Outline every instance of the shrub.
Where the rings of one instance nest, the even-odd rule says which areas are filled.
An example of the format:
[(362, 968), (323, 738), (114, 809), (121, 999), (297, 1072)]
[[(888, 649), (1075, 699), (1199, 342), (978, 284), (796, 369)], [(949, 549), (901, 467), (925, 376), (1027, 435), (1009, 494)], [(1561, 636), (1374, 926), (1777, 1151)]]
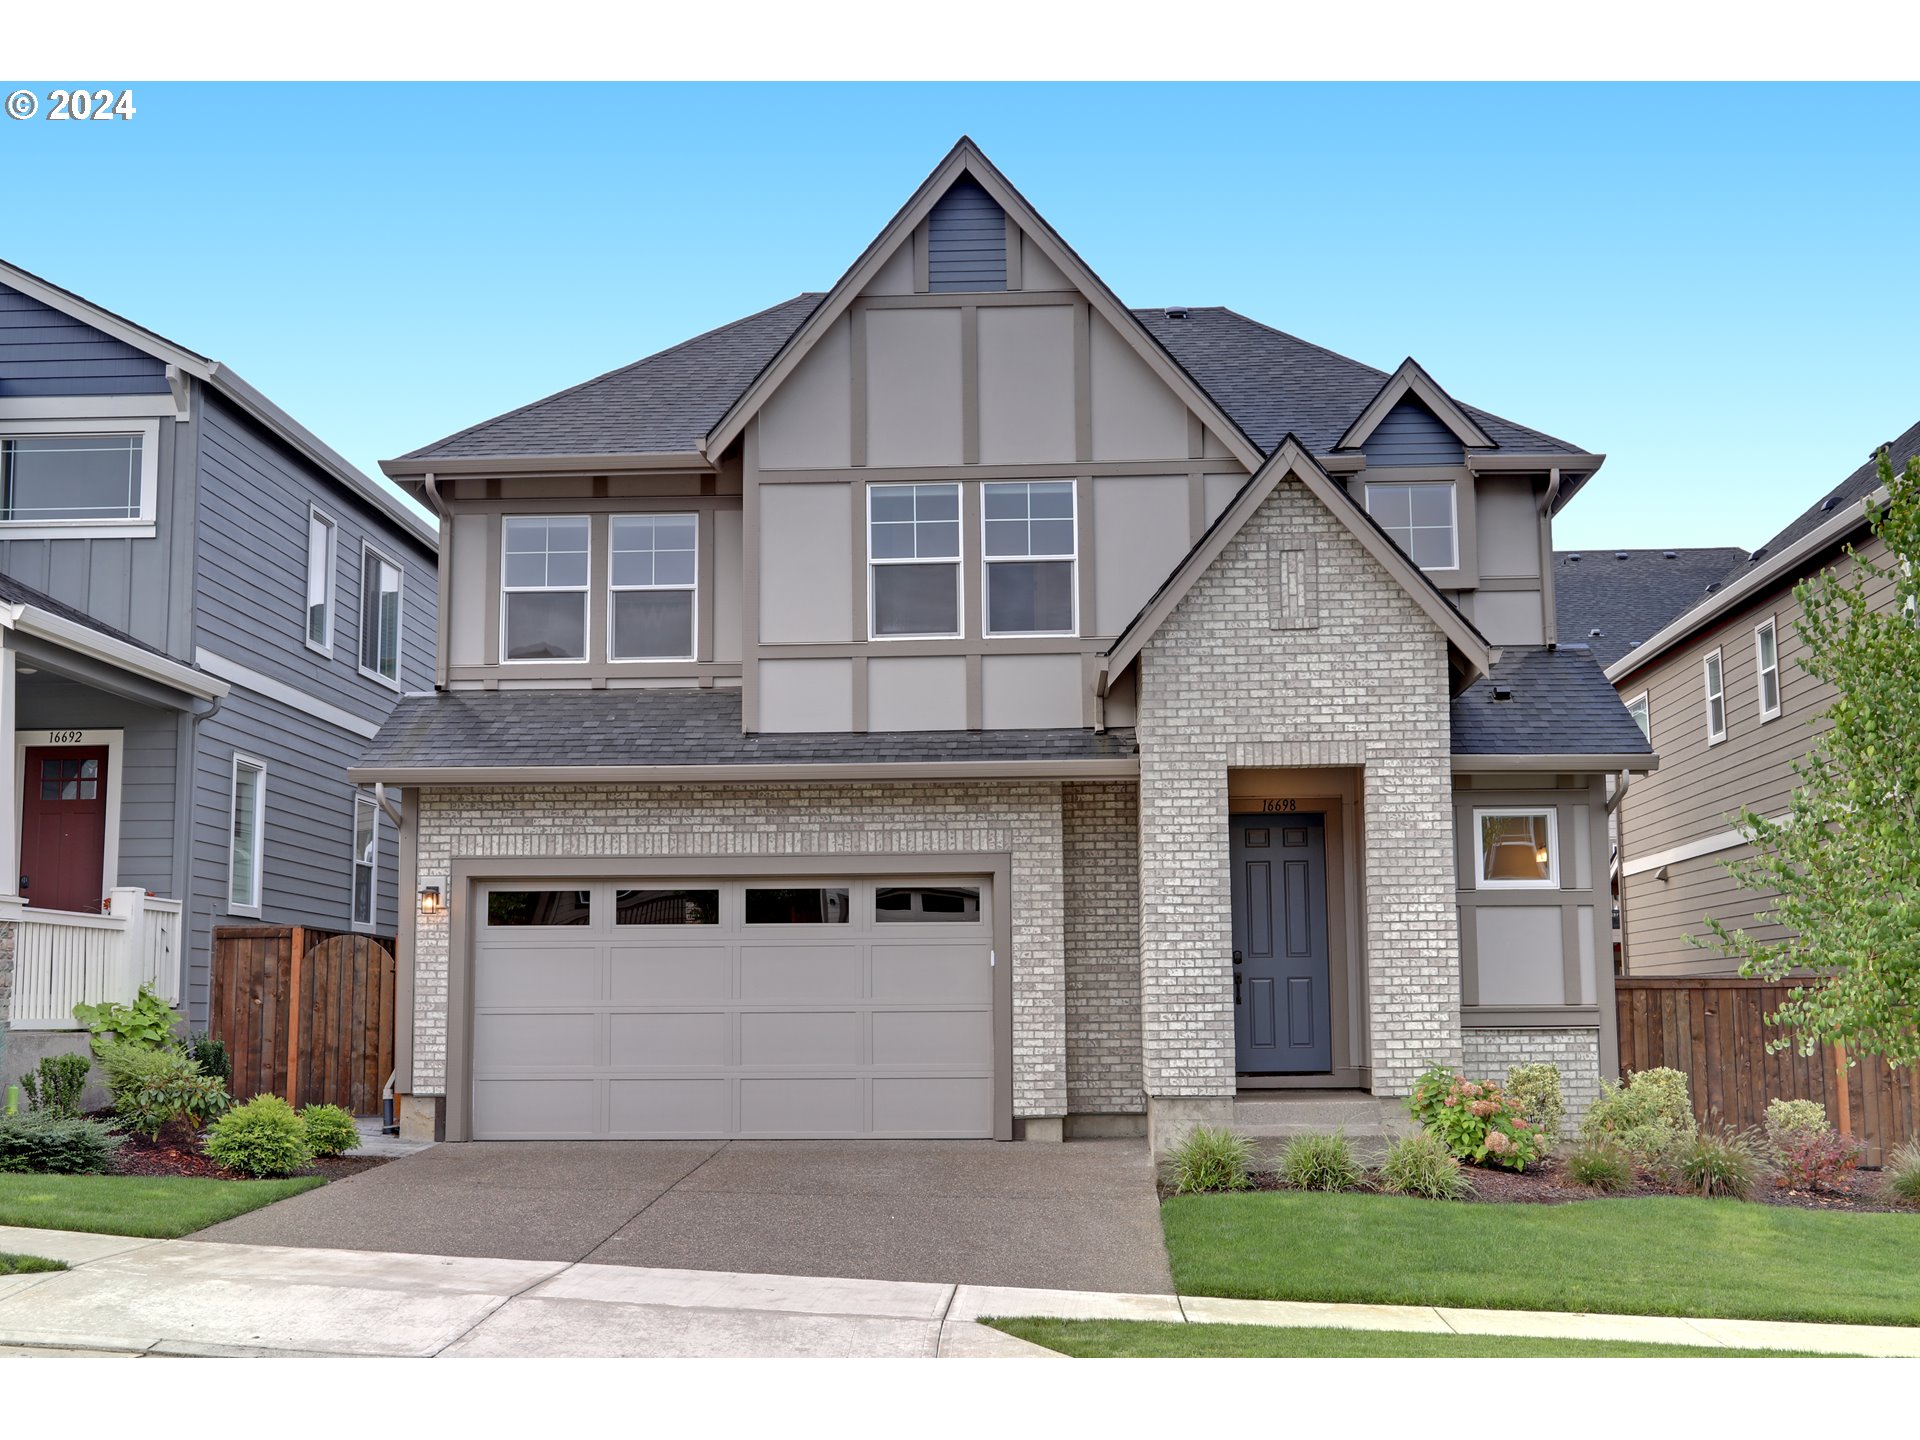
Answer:
[(219, 1080), (223, 1086), (231, 1086), (232, 1070), (230, 1055), (224, 1042), (211, 1036), (209, 1032), (201, 1031), (192, 1036), (187, 1047), (188, 1053), (203, 1074)]
[(110, 1127), (94, 1120), (42, 1112), (0, 1119), (0, 1172), (23, 1172), (57, 1174), (97, 1174), (112, 1170), (114, 1152), (124, 1141)]
[(1717, 1132), (1699, 1132), (1681, 1145), (1672, 1160), (1675, 1181), (1682, 1190), (1708, 1198), (1725, 1197), (1746, 1199), (1762, 1166), (1758, 1147), (1750, 1136), (1728, 1129)]
[(1651, 1168), (1665, 1167), (1697, 1131), (1684, 1073), (1670, 1068), (1657, 1068), (1632, 1074), (1624, 1085), (1603, 1081), (1599, 1098), (1591, 1105), (1580, 1127), (1583, 1142), (1612, 1142), (1625, 1151), (1630, 1161)]
[(1251, 1141), (1224, 1128), (1196, 1127), (1172, 1151), (1170, 1158), (1175, 1193), (1242, 1190), (1250, 1187), (1249, 1171), (1254, 1153)]
[(1792, 1138), (1801, 1134), (1822, 1132), (1829, 1128), (1825, 1108), (1820, 1102), (1809, 1099), (1788, 1099), (1776, 1098), (1769, 1101), (1764, 1115), (1764, 1128), (1770, 1149), (1777, 1152)]
[(337, 1156), (360, 1146), (361, 1137), (350, 1113), (344, 1108), (328, 1104), (317, 1104), (304, 1107), (299, 1113), (307, 1144), (317, 1158)]
[(1473, 1186), (1457, 1159), (1437, 1135), (1425, 1130), (1391, 1141), (1380, 1174), (1380, 1187), (1389, 1193), (1415, 1196), (1438, 1200), (1460, 1200), (1472, 1193)]
[(1888, 1156), (1883, 1167), (1881, 1183), (1882, 1191), (1886, 1198), (1896, 1203), (1920, 1207), (1920, 1139), (1910, 1139), (1894, 1149)]
[(1507, 1071), (1505, 1093), (1519, 1113), (1529, 1124), (1536, 1138), (1539, 1152), (1543, 1157), (1552, 1151), (1558, 1143), (1565, 1115), (1560, 1073), (1556, 1065), (1549, 1063), (1515, 1065)]
[(300, 1117), (288, 1102), (276, 1095), (261, 1095), (228, 1111), (214, 1123), (203, 1146), (209, 1157), (225, 1167), (255, 1176), (285, 1175), (308, 1166), (314, 1158)]
[(221, 1082), (203, 1073), (185, 1051), (174, 1049), (153, 1050), (112, 1042), (104, 1050), (102, 1061), (114, 1099), (116, 1116), (133, 1132), (154, 1141), (171, 1126), (184, 1126), (196, 1131), (225, 1111), (232, 1102)]
[(1779, 1183), (1791, 1190), (1816, 1191), (1835, 1188), (1840, 1177), (1852, 1171), (1861, 1160), (1862, 1150), (1854, 1141), (1823, 1125), (1818, 1131), (1790, 1131), (1781, 1142), (1769, 1147), (1769, 1155), (1778, 1173)]
[(1612, 1140), (1587, 1140), (1567, 1155), (1565, 1163), (1567, 1172), (1576, 1184), (1603, 1194), (1619, 1193), (1629, 1188), (1633, 1180), (1633, 1165), (1626, 1152)]
[(1287, 1142), (1280, 1157), (1279, 1173), (1286, 1183), (1297, 1188), (1324, 1191), (1346, 1191), (1360, 1188), (1364, 1182), (1364, 1173), (1355, 1159), (1350, 1143), (1343, 1133), (1329, 1134), (1305, 1134), (1294, 1137)]
[(1462, 1160), (1520, 1170), (1540, 1157), (1541, 1150), (1531, 1124), (1507, 1097), (1497, 1081), (1476, 1082), (1437, 1068), (1420, 1077), (1410, 1104), (1423, 1127), (1439, 1137), (1453, 1155)]
[(95, 1053), (103, 1056), (105, 1046), (116, 1043), (146, 1049), (170, 1048), (174, 1043), (174, 1029), (178, 1016), (155, 994), (150, 983), (141, 986), (134, 1004), (130, 1006), (109, 1002), (92, 1005), (80, 1004), (73, 1007), (73, 1015), (89, 1028)]
[(78, 1117), (81, 1112), (81, 1101), (91, 1066), (90, 1057), (74, 1054), (45, 1056), (39, 1061), (37, 1073), (22, 1074), (20, 1084), (27, 1098), (29, 1111), (68, 1117)]

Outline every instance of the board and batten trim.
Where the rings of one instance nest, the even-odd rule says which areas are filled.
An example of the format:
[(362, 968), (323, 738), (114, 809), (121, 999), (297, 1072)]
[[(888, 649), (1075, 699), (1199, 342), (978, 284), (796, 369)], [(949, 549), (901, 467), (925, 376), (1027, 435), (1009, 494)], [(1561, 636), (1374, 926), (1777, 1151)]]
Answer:
[(364, 719), (283, 682), (242, 665), (208, 649), (198, 648), (195, 653), (195, 663), (201, 670), (368, 740), (379, 733), (380, 723)]

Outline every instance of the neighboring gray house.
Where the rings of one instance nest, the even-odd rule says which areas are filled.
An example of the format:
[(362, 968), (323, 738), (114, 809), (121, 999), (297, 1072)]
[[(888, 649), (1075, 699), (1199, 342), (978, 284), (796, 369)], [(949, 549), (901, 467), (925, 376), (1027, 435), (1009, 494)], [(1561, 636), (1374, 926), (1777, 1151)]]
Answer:
[(10, 1080), (47, 1049), (78, 1046), (71, 1010), (76, 1001), (128, 1000), (146, 979), (203, 1027), (209, 1012), (211, 931), (223, 923), (282, 923), (391, 933), (396, 925), (395, 831), (373, 794), (348, 779), (347, 767), (405, 690), (428, 686), (435, 666), (437, 541), (433, 528), (226, 368), (30, 274), (0, 262), (0, 730), (13, 735), (14, 759), (0, 773), (0, 901), (0, 1081)]
[(1277, 1089), (1339, 1090), (1376, 1115), (1435, 1062), (1493, 1074), (1522, 1059), (1560, 1062), (1576, 1111), (1615, 1067), (1605, 868), (1606, 778), (1656, 760), (1585, 648), (1555, 645), (1551, 525), (1603, 458), (1452, 399), (1411, 359), (1389, 375), (1217, 307), (1128, 310), (970, 142), (961, 141), (840, 280), (382, 465), (442, 514), (445, 631), (433, 693), (405, 697), (352, 773), (407, 790), (402, 884), (422, 900), (402, 918), (398, 1077), (403, 1129), (469, 1137), (1150, 1135), (1155, 1146)]

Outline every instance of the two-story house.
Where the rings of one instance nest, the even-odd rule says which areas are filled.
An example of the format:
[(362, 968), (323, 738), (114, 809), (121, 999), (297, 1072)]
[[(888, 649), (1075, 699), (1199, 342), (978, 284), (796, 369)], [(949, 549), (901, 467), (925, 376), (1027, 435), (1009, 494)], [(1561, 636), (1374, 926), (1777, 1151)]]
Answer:
[(357, 470), (230, 369), (24, 271), (0, 262), (0, 734), (12, 736), (12, 762), (0, 768), (0, 963), (0, 1080), (11, 1080), (49, 1050), (84, 1047), (71, 1010), (75, 1002), (126, 1001), (148, 980), (198, 1027), (208, 1024), (211, 934), (221, 924), (299, 924), (392, 934), (396, 919), (395, 829), (375, 794), (348, 779), (347, 766), (404, 692), (431, 684), (436, 636), (436, 533), (406, 502)]
[[(1611, 659), (1606, 674), (1665, 760), (1658, 774), (1633, 784), (1619, 812), (1623, 967), (1633, 975), (1733, 974), (1739, 962), (1692, 940), (1709, 939), (1708, 916), (1766, 939), (1782, 939), (1787, 932), (1755, 920), (1769, 909), (1770, 893), (1741, 888), (1726, 867), (1751, 853), (1735, 824), (1743, 807), (1774, 819), (1786, 813), (1796, 781), (1794, 768), (1817, 740), (1835, 691), (1803, 670), (1796, 584), (1830, 569), (1843, 578), (1853, 571), (1848, 548), (1884, 567), (1887, 548), (1871, 534), (1864, 512), (1868, 502), (1885, 501), (1871, 457), (1755, 551), (1737, 553), (1681, 613), (1639, 635), (1631, 648)], [(1920, 450), (1920, 423), (1884, 445), (1896, 470)], [(1869, 602), (1883, 610), (1901, 603), (1894, 584), (1882, 580), (1869, 589)]]
[(1305, 1086), (1397, 1098), (1427, 1066), (1557, 1060), (1577, 1107), (1613, 1067), (1605, 889), (1606, 777), (1655, 759), (1587, 651), (1554, 644), (1551, 524), (1603, 458), (1454, 400), (1411, 359), (1389, 375), (1217, 307), (1129, 310), (970, 141), (960, 142), (838, 281), (382, 465), (441, 512), (445, 631), (432, 694), (405, 697), (352, 773), (408, 790), (400, 863), (421, 903), (401, 919), (401, 1126), (451, 1138), (755, 1136), (1029, 1137), (1148, 1132), (1160, 1147), (1193, 1123), (1231, 1121), (1237, 1096)]

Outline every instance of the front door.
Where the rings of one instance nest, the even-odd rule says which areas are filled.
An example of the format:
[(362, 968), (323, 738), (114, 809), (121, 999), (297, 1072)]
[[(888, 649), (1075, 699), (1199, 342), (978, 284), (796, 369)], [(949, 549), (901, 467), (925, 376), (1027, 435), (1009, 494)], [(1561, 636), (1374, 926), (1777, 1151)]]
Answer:
[(1324, 822), (1319, 814), (1234, 814), (1231, 818), (1233, 976), (1238, 1073), (1281, 1074), (1328, 1072), (1332, 1070)]
[(101, 912), (106, 833), (106, 787), (107, 749), (103, 746), (29, 747), (24, 751), (19, 893), (36, 908), (94, 913)]

